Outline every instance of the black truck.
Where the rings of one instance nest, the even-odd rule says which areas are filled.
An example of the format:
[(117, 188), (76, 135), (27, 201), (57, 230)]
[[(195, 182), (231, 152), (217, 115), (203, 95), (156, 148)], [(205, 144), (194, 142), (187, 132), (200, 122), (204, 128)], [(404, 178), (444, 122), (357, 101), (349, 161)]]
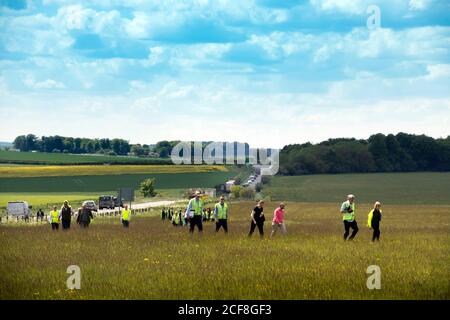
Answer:
[(99, 208), (100, 210), (105, 209), (114, 209), (117, 207), (123, 207), (123, 201), (121, 200), (119, 201), (118, 197), (113, 196), (109, 195), (103, 195), (99, 197)]

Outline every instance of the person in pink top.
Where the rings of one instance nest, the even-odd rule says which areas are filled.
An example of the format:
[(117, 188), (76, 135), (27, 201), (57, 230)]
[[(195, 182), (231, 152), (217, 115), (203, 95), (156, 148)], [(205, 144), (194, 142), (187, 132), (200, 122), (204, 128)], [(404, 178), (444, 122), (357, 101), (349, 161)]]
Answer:
[(272, 229), (271, 238), (273, 237), (278, 230), (280, 230), (282, 234), (286, 234), (286, 227), (284, 223), (284, 213), (285, 205), (284, 203), (280, 203), (279, 207), (274, 211), (274, 218), (272, 222)]

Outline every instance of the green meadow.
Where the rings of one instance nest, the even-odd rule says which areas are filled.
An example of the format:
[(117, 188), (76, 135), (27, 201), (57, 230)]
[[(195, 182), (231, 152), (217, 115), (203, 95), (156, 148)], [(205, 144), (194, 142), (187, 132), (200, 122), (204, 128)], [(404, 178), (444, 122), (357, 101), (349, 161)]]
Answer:
[[(230, 204), (230, 234), (226, 236), (221, 232), (215, 235), (213, 222), (206, 222), (203, 237), (190, 238), (187, 227), (174, 227), (168, 222), (161, 222), (157, 211), (147, 216), (133, 217), (129, 230), (124, 230), (117, 218), (97, 218), (88, 230), (80, 230), (76, 225), (68, 232), (51, 232), (49, 224), (6, 226), (0, 226), (0, 299), (186, 299), (190, 300), (207, 299), (449, 299), (448, 275), (450, 260), (450, 206), (420, 206), (388, 205), (384, 206), (380, 243), (371, 244), (371, 230), (364, 226), (371, 204), (359, 204), (357, 216), (361, 231), (353, 242), (344, 242), (341, 237), (343, 232), (339, 203), (299, 203), (287, 202), (286, 213), (287, 236), (269, 240), (270, 220), (276, 203), (266, 203), (266, 239), (260, 240), (256, 232), (251, 240), (246, 237), (250, 225), (249, 216), (254, 202), (239, 202)], [(67, 269), (72, 264), (81, 268), (81, 290), (70, 290), (66, 288)], [(367, 268), (373, 264), (381, 268), (381, 290), (369, 290), (366, 285), (368, 277)]]
[(264, 188), (264, 194), (278, 201), (323, 202), (342, 202), (347, 194), (355, 194), (359, 202), (373, 203), (377, 201), (388, 204), (415, 204), (446, 205), (450, 204), (450, 172), (420, 172), (416, 173), (382, 173), (360, 174), (318, 175), (290, 176), (274, 176)]

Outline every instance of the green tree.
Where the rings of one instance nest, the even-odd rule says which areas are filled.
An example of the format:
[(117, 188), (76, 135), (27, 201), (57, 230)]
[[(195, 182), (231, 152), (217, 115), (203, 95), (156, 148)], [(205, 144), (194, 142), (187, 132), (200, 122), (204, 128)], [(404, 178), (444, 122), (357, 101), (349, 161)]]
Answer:
[(155, 197), (157, 194), (155, 190), (155, 186), (156, 180), (155, 178), (151, 178), (144, 180), (140, 185), (140, 191), (144, 197)]
[(243, 199), (254, 199), (255, 195), (255, 191), (253, 189), (249, 188), (242, 188), (239, 193), (239, 197)]
[(230, 191), (232, 195), (232, 197), (236, 199), (239, 198), (240, 194), (240, 192), (243, 188), (244, 187), (237, 185), (233, 185), (235, 186), (231, 186)]

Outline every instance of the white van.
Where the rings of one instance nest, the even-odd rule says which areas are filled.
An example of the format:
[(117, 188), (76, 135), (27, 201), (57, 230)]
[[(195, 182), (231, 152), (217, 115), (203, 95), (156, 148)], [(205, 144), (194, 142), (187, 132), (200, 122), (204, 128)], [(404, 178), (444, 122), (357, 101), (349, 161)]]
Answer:
[(29, 207), (28, 202), (24, 201), (18, 201), (16, 202), (8, 202), (7, 207), (7, 214), (10, 216), (28, 216), (30, 215), (30, 211)]

